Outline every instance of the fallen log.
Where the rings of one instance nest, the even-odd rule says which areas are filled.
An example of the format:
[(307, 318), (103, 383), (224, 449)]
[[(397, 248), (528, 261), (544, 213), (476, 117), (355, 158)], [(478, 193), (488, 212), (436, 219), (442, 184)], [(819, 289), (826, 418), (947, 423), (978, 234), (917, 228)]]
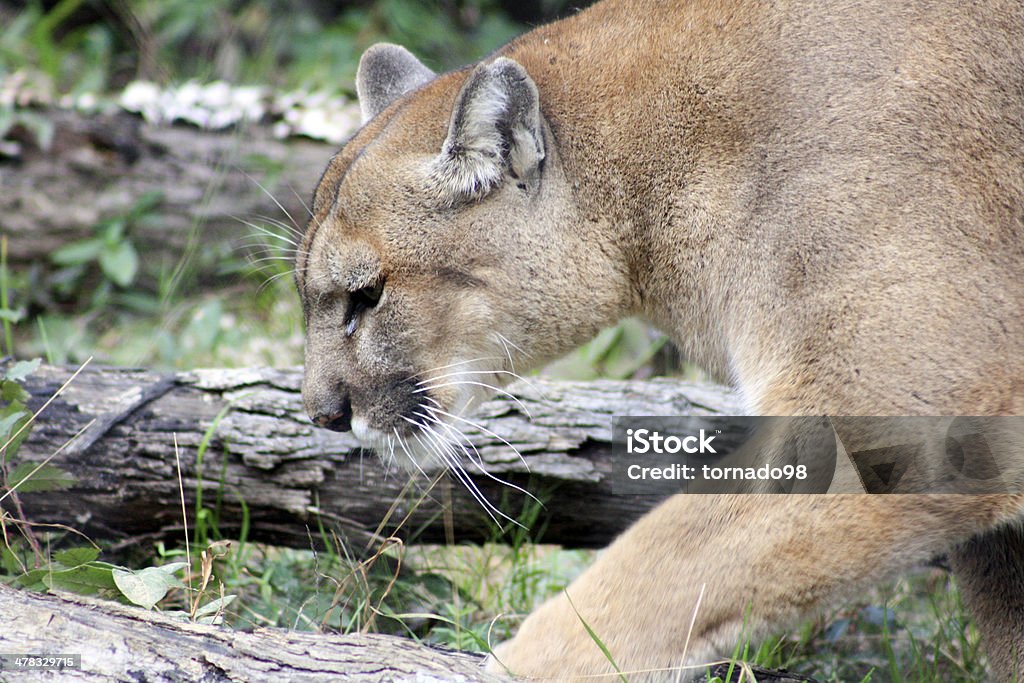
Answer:
[[(39, 669), (16, 669), (17, 655), (70, 657), (77, 668), (48, 672), (55, 677), (98, 683), (133, 680), (164, 681), (349, 681), (354, 683), (418, 681), (437, 683), (496, 683), (510, 679), (481, 671), (482, 656), (434, 648), (400, 637), (375, 634), (342, 635), (267, 629), (246, 632), (179, 621), (160, 613), (70, 594), (48, 595), (15, 590), (0, 584), (0, 614), (5, 615), (0, 635), (0, 677), (9, 682), (35, 681), (46, 675)], [(745, 667), (762, 683), (814, 683), (813, 679), (779, 670)], [(729, 665), (712, 667), (712, 675), (725, 676)], [(708, 677), (702, 672), (683, 680), (705, 681)], [(734, 679), (741, 670), (737, 665), (733, 672)]]
[(45, 674), (40, 669), (16, 669), (12, 655), (78, 656), (79, 668), (63, 671), (74, 680), (99, 682), (137, 680), (162, 681), (352, 681), (357, 683), (382, 681), (495, 682), (507, 679), (483, 673), (480, 667), (482, 656), (431, 648), (401, 637), (368, 634), (346, 636), (268, 629), (247, 632), (177, 621), (163, 614), (73, 595), (54, 596), (18, 591), (0, 584), (0, 613), (4, 614), (4, 628), (0, 630), (0, 652), (5, 656), (0, 675), (6, 681), (37, 681)]
[[(181, 465), (186, 510), (193, 512), (197, 495), (214, 511), (221, 534), (237, 534), (247, 513), (251, 540), (305, 548), (318, 539), (320, 524), (351, 539), (367, 540), (396, 534), (406, 540), (446, 541), (446, 508), (456, 542), (496, 540), (495, 525), (464, 485), (428, 487), (424, 477), (387, 469), (375, 455), (362, 451), (352, 436), (312, 427), (301, 406), (299, 369), (201, 370), (172, 374), (120, 368), (87, 368), (45, 409), (14, 460), (40, 462), (63, 447), (51, 463), (75, 477), (74, 487), (61, 493), (20, 493), (24, 513), (31, 521), (63, 523), (95, 539), (107, 539), (123, 546), (154, 540), (180, 541), (183, 528), (177, 462)], [(532, 530), (534, 539), (574, 547), (601, 547), (659, 501), (657, 495), (616, 495), (608, 478), (612, 414), (730, 415), (739, 412), (737, 398), (723, 387), (664, 379), (641, 382), (556, 382), (540, 379), (512, 387), (515, 398), (499, 397), (483, 405), (475, 417), (481, 427), (465, 430), (490, 475), (466, 465), (482, 495), (517, 518), (528, 497), (495, 480), (499, 478), (532, 492), (546, 502)], [(42, 366), (26, 380), (33, 410), (43, 404), (71, 375), (69, 368)]]

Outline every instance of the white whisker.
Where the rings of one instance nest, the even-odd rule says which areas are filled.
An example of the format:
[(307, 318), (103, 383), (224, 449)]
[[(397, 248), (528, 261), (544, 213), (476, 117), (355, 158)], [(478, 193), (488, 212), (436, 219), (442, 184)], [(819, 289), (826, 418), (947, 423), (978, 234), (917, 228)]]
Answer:
[(510, 346), (517, 351), (526, 358), (530, 358), (531, 354), (527, 352), (519, 346), (500, 333), (495, 332), (496, 335), (500, 342), (504, 345)]
[[(465, 487), (474, 498), (495, 522), (497, 522), (489, 508), (490, 504), (479, 492), (474, 486), (457, 461), (452, 460), (433, 443), (425, 443), (420, 437), (420, 433), (426, 434), (426, 430), (420, 429), (411, 433), (425, 451), (431, 452), (437, 457), (439, 461), (447, 465), (447, 470), (453, 474)], [(417, 428), (422, 427), (417, 424)]]
[(422, 393), (430, 390), (454, 386), (464, 385), (479, 386), (505, 396), (511, 400), (532, 420), (532, 416), (521, 400), (506, 390), (481, 382), (470, 380), (458, 380), (439, 384), (427, 385), (425, 384), (414, 390), (414, 393)]
[[(468, 460), (474, 464), (483, 475), (500, 484), (518, 491), (531, 498), (542, 505), (544, 504), (530, 492), (521, 487), (494, 475), (485, 469), (482, 455), (465, 433), (446, 422), (439, 420), (435, 417), (426, 415), (422, 413), (415, 413), (418, 415), (445, 429), (448, 434), (454, 432), (456, 438), (452, 442), (462, 450)], [(463, 440), (476, 454), (476, 459), (472, 456), (463, 443)]]
[(271, 276), (266, 280), (258, 287), (257, 292), (262, 292), (264, 289), (277, 280), (282, 277), (290, 276), (294, 273), (291, 269), (290, 270), (275, 274)]
[(507, 375), (520, 382), (537, 393), (541, 400), (547, 401), (545, 394), (537, 385), (530, 380), (515, 372), (504, 370), (466, 370), (447, 373), (425, 380), (418, 381), (418, 385), (425, 385), (435, 381), (452, 377), (456, 377), (462, 374), (466, 375), (473, 374), (480, 374)]
[(290, 213), (285, 208), (261, 183), (251, 176), (242, 172), (267, 195), (287, 217), (297, 229), (301, 229)]
[(447, 455), (446, 461), (451, 465), (451, 469), (471, 494), (484, 509), (499, 528), (501, 524), (491, 511), (514, 524), (519, 524), (488, 501), (476, 484), (462, 466), (450, 443), (442, 437), (431, 427), (423, 425), (423, 434), (429, 439), (440, 449), (444, 449)]
[(522, 454), (510, 443), (505, 439), (492, 431), (472, 421), (445, 411), (440, 408), (432, 408), (425, 406), (423, 407), (432, 414), (439, 414), (463, 422), (476, 429), (484, 433), (497, 439), (510, 448), (517, 456), (523, 464), (528, 472), (530, 471), (529, 466)]
[(461, 365), (498, 359), (498, 357), (482, 357), (480, 358), (454, 362), (449, 364), (418, 372), (407, 377), (406, 380), (410, 380), (418, 376)]
[(289, 187), (296, 198), (305, 211), (306, 211), (311, 219), (315, 218), (314, 214), (310, 208), (294, 188), (289, 183)]
[(298, 235), (292, 234), (289, 226), (265, 219), (268, 222), (286, 231), (289, 234), (284, 234), (269, 229), (262, 225), (240, 218), (236, 217), (237, 220), (253, 230), (257, 231), (258, 235), (253, 235), (254, 237), (261, 235), (264, 237), (269, 237), (290, 244), (295, 247), (299, 247), (299, 241), (295, 239)]
[(400, 445), (408, 458), (424, 478), (424, 479), (429, 480), (429, 478), (419, 464), (417, 460), (409, 450), (402, 439), (396, 427), (394, 429), (395, 435)]

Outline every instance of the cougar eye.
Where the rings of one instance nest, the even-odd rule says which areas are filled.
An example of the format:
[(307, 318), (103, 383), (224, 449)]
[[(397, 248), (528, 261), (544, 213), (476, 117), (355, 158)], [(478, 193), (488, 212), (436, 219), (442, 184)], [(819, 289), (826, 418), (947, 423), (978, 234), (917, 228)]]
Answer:
[(381, 297), (383, 290), (383, 281), (379, 281), (373, 285), (361, 289), (355, 292), (355, 297), (361, 300), (366, 308), (371, 308), (377, 305)]
[(351, 336), (356, 330), (360, 316), (366, 310), (374, 307), (379, 303), (383, 290), (383, 280), (350, 293), (348, 309), (345, 316), (345, 336)]

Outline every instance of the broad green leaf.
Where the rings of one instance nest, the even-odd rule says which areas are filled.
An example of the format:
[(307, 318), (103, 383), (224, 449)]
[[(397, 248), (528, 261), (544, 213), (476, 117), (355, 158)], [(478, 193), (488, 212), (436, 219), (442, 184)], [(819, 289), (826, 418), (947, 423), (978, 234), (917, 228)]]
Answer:
[(100, 265), (105, 275), (112, 281), (121, 287), (126, 287), (134, 281), (138, 268), (138, 255), (133, 245), (126, 241), (121, 241), (114, 246), (104, 249), (100, 254)]
[(74, 568), (95, 561), (99, 555), (99, 550), (91, 547), (81, 547), (77, 548), (73, 548), (58, 552), (54, 556), (54, 560), (65, 567), (70, 568)]
[(110, 569), (87, 564), (75, 568), (45, 573), (41, 580), (48, 588), (64, 590), (83, 595), (94, 595), (105, 589), (115, 589), (116, 585)]
[[(37, 463), (25, 462), (16, 467), (9, 477), (8, 483), (11, 488), (17, 487), (19, 492), (24, 493), (54, 491), (67, 489), (75, 483), (75, 478), (67, 472), (48, 464), (43, 466), (33, 474), (30, 473), (36, 468)], [(31, 474), (31, 478), (25, 479)]]
[(20, 361), (14, 364), (6, 373), (6, 379), (16, 381), (21, 381), (31, 374), (41, 365), (41, 358), (37, 358), (29, 361)]
[(149, 567), (144, 569), (135, 571), (122, 569), (114, 569), (112, 573), (114, 582), (123, 595), (133, 603), (151, 610), (166, 594), (173, 587), (181, 586), (181, 582), (177, 579), (163, 567)]
[(104, 248), (104, 242), (96, 237), (71, 243), (57, 249), (51, 255), (51, 260), (58, 265), (67, 266), (80, 265), (92, 262), (100, 255)]

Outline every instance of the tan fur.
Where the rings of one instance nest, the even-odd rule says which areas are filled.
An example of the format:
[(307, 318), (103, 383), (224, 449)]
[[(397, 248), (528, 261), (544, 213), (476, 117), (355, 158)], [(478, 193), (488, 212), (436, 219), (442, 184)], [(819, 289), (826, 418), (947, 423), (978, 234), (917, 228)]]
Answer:
[[(369, 56), (360, 72), (413, 74), (395, 87), (365, 88), (397, 99), (364, 103), (364, 111), (380, 112), (334, 157), (317, 189), (314, 213), (296, 269), (307, 325), (305, 400), (313, 418), (349, 415), (357, 436), (386, 453), (399, 437), (418, 467), (442, 459), (414, 426), (429, 405), (450, 424), (489, 391), (464, 379), (500, 387), (508, 370), (543, 364), (624, 315), (639, 314), (670, 333), (691, 358), (737, 385), (753, 411), (763, 414), (900, 415), (1019, 414), (1024, 406), (1024, 8), (1018, 2), (646, 2), (607, 0), (586, 11), (523, 36), (477, 67), (432, 78), (399, 58), (397, 71)], [(517, 675), (568, 677), (612, 671), (579, 617), (598, 633), (623, 670), (647, 670), (699, 662), (731, 652), (743, 622), (761, 635), (938, 553), (947, 551), (988, 648), (995, 681), (1024, 677), (1024, 496), (676, 496), (628, 530), (567, 592), (542, 606), (495, 655)], [(383, 296), (346, 331), (350, 292), (382, 282)], [(704, 595), (684, 657), (687, 630), (701, 590)]]

